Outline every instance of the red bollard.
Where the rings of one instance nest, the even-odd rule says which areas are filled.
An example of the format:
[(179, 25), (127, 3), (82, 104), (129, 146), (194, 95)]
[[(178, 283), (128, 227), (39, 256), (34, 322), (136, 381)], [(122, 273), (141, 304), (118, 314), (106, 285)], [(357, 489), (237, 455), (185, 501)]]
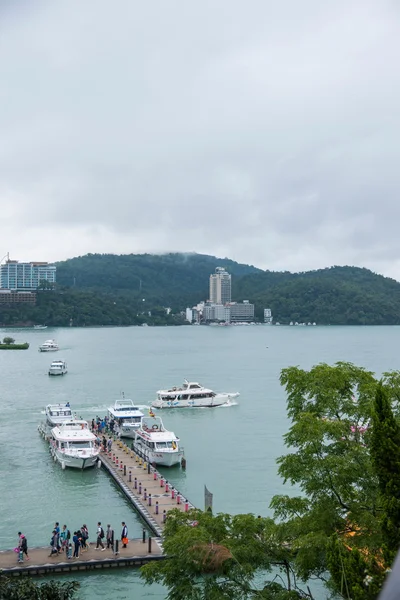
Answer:
[(161, 478), (160, 486), (163, 487), (164, 487), (165, 481), (164, 477)]
[(115, 463), (117, 468), (118, 468), (119, 462), (119, 460), (117, 456), (116, 458), (116, 462)]
[(165, 491), (168, 492), (169, 492), (169, 484), (167, 480), (165, 483)]
[(181, 502), (181, 496), (179, 492), (178, 493), (176, 498), (177, 500), (177, 501), (178, 506)]
[(189, 504), (188, 500), (185, 500), (184, 508), (185, 512), (188, 512), (189, 508)]
[(175, 497), (175, 491), (173, 487), (171, 490), (171, 498), (174, 499)]
[(157, 480), (157, 472), (155, 469), (153, 475), (154, 480)]
[(120, 469), (122, 472), (123, 468), (123, 463), (121, 460), (120, 465)]
[(113, 452), (112, 457), (112, 461), (115, 462), (115, 455)]

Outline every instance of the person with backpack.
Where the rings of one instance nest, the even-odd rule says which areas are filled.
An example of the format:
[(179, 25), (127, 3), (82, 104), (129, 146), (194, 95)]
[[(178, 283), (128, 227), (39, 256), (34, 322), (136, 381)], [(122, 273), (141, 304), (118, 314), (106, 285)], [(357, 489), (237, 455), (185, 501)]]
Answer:
[(81, 528), (81, 537), (82, 551), (88, 551), (90, 545), (88, 540), (89, 538), (89, 534), (87, 526), (84, 523)]
[(106, 549), (103, 542), (104, 535), (104, 531), (101, 525), (101, 522), (98, 522), (97, 527), (97, 545), (95, 549), (96, 550), (98, 550), (101, 545), (101, 551), (103, 551)]
[[(20, 554), (19, 558), (22, 563), (23, 559), (23, 555), (25, 554), (27, 560), (29, 560), (28, 551), (27, 539), (25, 535), (24, 535), (20, 532), (18, 532), (19, 540), (18, 546), (20, 550)], [(22, 557), (21, 555), (22, 552)]]

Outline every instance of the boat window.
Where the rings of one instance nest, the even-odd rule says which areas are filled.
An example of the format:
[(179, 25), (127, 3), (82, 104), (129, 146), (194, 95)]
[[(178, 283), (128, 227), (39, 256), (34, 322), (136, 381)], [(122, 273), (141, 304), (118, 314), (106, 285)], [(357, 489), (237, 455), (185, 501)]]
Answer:
[(185, 394), (181, 396), (182, 401), (183, 400), (187, 400), (189, 396), (186, 394)]
[(73, 449), (88, 449), (92, 447), (92, 442), (88, 441), (72, 441), (74, 442), (70, 442), (69, 447)]
[(162, 449), (171, 448), (173, 447), (172, 442), (173, 441), (169, 441), (167, 442), (157, 442), (156, 447), (158, 449)]

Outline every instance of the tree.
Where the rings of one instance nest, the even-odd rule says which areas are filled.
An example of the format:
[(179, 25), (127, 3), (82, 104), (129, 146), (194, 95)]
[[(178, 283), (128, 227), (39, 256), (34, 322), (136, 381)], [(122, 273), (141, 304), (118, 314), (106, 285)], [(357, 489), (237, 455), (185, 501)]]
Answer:
[(8, 577), (0, 574), (0, 600), (72, 600), (75, 596), (75, 594), (79, 587), (79, 583), (75, 581), (62, 583), (55, 581), (49, 581), (39, 584), (28, 578), (22, 578)]
[(391, 565), (400, 546), (400, 428), (394, 416), (388, 396), (388, 392), (381, 383), (377, 387), (372, 418), (371, 449), (371, 456), (374, 468), (378, 479), (382, 513), (380, 518), (384, 542), (383, 551), (387, 566)]
[(15, 343), (15, 339), (11, 337), (4, 337), (3, 340), (3, 344), (10, 345)]

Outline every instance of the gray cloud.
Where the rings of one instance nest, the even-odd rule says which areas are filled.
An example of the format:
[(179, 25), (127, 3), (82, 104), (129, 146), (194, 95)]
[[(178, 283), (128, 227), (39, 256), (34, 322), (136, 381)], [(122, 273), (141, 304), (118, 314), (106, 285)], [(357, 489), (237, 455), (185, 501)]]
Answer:
[(175, 0), (152, 3), (124, 0), (112, 4), (104, 0), (5, 3), (0, 18), (0, 218), (2, 251), (21, 259), (59, 259), (89, 252), (195, 251), (218, 254), (272, 269), (304, 270), (334, 264), (360, 264), (400, 279), (399, 191), (400, 76), (396, 61), (400, 50), (399, 10), (394, 2), (358, 0), (323, 3), (318, 0), (250, 1), (226, 0), (191, 3)]

